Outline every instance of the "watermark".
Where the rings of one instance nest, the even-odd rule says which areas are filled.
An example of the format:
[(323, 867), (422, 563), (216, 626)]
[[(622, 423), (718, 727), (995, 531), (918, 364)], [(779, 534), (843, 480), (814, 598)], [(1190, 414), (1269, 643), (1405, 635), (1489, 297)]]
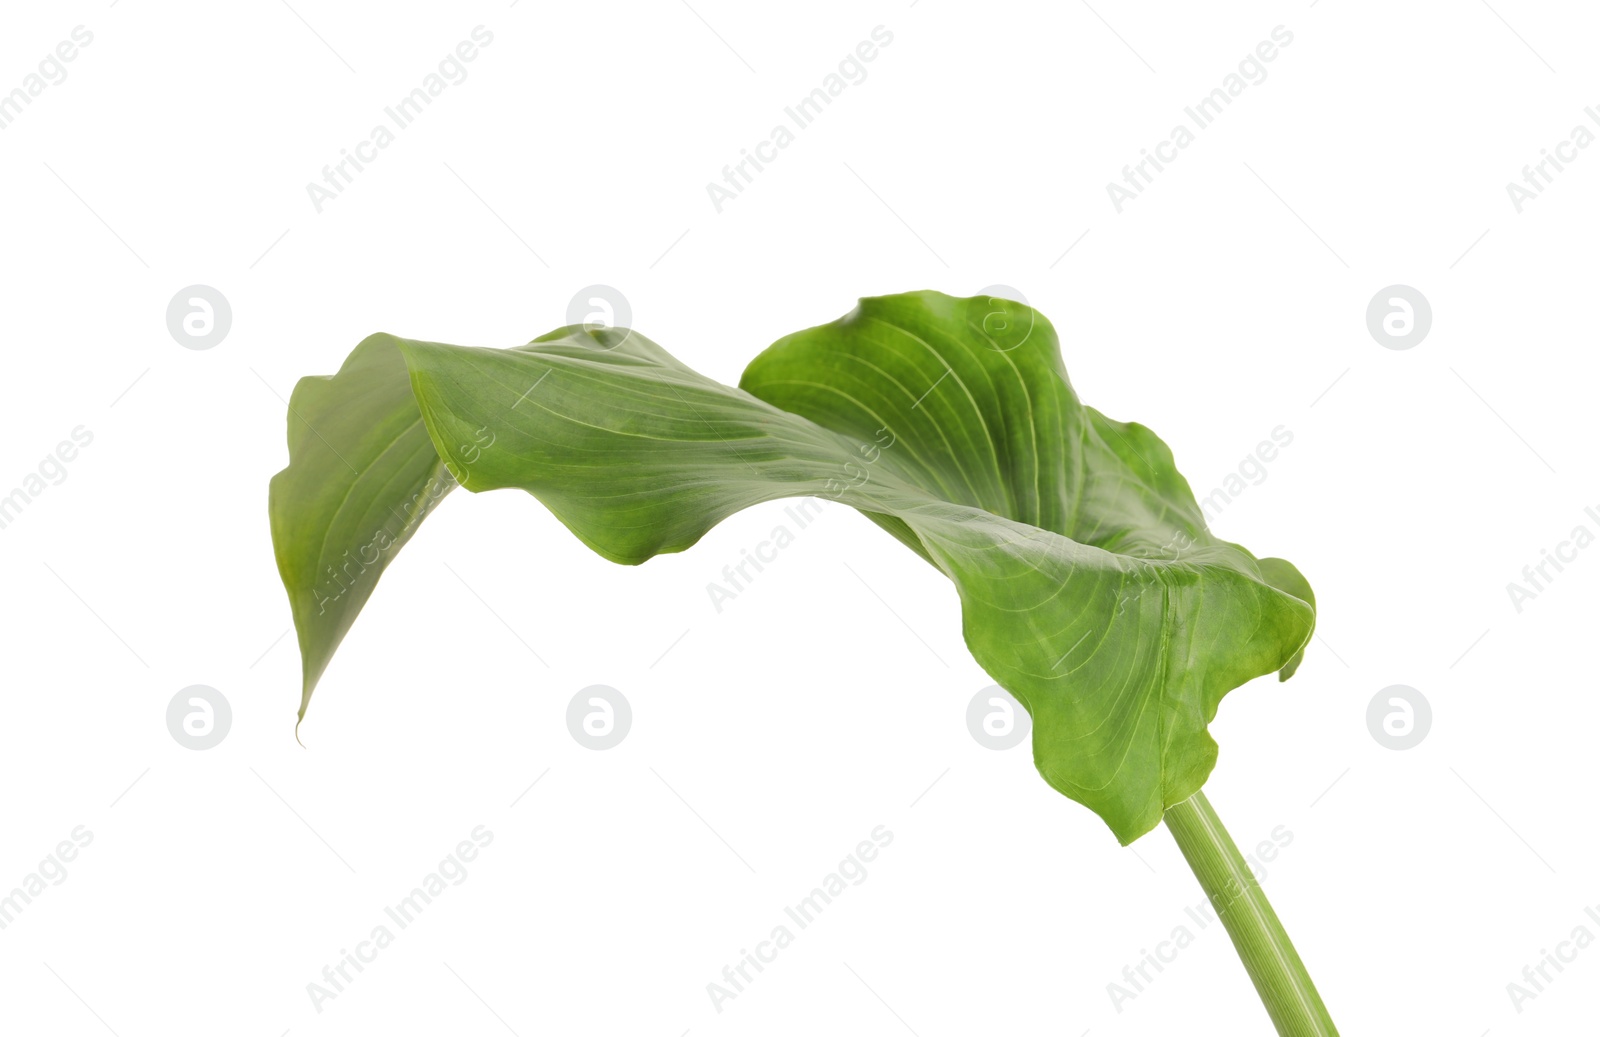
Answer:
[(1294, 34), (1281, 24), (1271, 30), (1270, 39), (1262, 41), (1237, 64), (1237, 71), (1228, 73), (1217, 87), (1194, 104), (1183, 108), (1188, 121), (1174, 126), (1167, 139), (1159, 142), (1151, 149), (1141, 149), (1141, 160), (1123, 167), (1122, 184), (1112, 180), (1106, 184), (1107, 193), (1117, 214), (1121, 214), (1125, 205), (1143, 194), (1147, 187), (1197, 139), (1196, 131), (1210, 128), (1226, 108), (1250, 86), (1263, 84), (1268, 77), (1266, 65), (1278, 58), (1281, 48), (1287, 48), (1294, 40)]
[[(568, 325), (596, 326), (607, 329), (630, 330), (632, 316), (630, 304), (621, 291), (609, 285), (595, 284), (581, 289), (574, 294), (568, 305), (566, 316)], [(624, 336), (604, 349), (613, 349), (625, 342), (629, 336)]]
[[(742, 548), (740, 561), (722, 567), (722, 583), (708, 582), (705, 589), (714, 611), (720, 614), (727, 603), (750, 588), (757, 574), (779, 558), (780, 552), (795, 543), (797, 531), (803, 531), (823, 513), (821, 502), (811, 496), (786, 506), (783, 512), (794, 526), (782, 523), (774, 527), (767, 538), (750, 547)], [(875, 430), (873, 443), (857, 442), (854, 450), (861, 460), (841, 462), (837, 474), (823, 480), (821, 494), (834, 502), (849, 492), (864, 485), (871, 480), (871, 467), (881, 459), (882, 452), (895, 444), (897, 436), (885, 426)]]
[(1035, 323), (1036, 313), (1019, 290), (1009, 285), (990, 285), (966, 301), (965, 316), (968, 324), (978, 329), (990, 347), (1000, 352), (1007, 352), (1020, 346), (1030, 338)]
[[(1512, 606), (1518, 615), (1522, 612), (1526, 602), (1531, 601), (1548, 589), (1557, 575), (1564, 571), (1565, 565), (1577, 561), (1580, 552), (1596, 542), (1596, 534), (1587, 523), (1579, 523), (1571, 531), (1568, 537), (1550, 548), (1541, 549), (1541, 560), (1522, 567), (1522, 582), (1509, 581), (1506, 588)], [(1600, 528), (1600, 513), (1593, 507), (1586, 507), (1585, 517)]]
[(325, 567), (327, 578), (317, 590), (320, 616), (325, 614), (328, 607), (357, 585), (370, 568), (378, 567), (384, 556), (404, 542), (407, 532), (414, 529), (451, 488), (464, 484), (469, 470), (497, 440), (497, 434), (486, 425), (473, 431), (473, 442), (455, 444), (454, 458), (441, 459), (448, 480), (436, 473), (407, 501), (390, 511), (402, 520), (400, 528), (392, 533), (388, 527), (381, 527), (365, 542), (343, 552), (336, 568), (332, 562)]
[[(1122, 1014), (1126, 1004), (1146, 992), (1165, 969), (1176, 961), (1181, 952), (1193, 944), (1199, 933), (1205, 931), (1247, 892), (1236, 880), (1199, 903), (1184, 909), (1186, 921), (1174, 926), (1163, 940), (1156, 942), (1153, 950), (1141, 946), (1135, 962), (1124, 966), (1119, 979), (1107, 983), (1107, 992), (1117, 1013)], [(1271, 829), (1270, 839), (1260, 841), (1245, 860), (1257, 884), (1263, 884), (1269, 875), (1265, 864), (1275, 861), (1281, 852), (1292, 843), (1295, 834), (1282, 824)]]
[[(718, 1015), (724, 1011), (726, 1003), (736, 999), (795, 940), (796, 932), (806, 930), (848, 887), (861, 885), (868, 877), (867, 863), (874, 861), (882, 850), (892, 843), (895, 835), (886, 826), (880, 825), (871, 830), (869, 840), (862, 840), (807, 896), (782, 909), (786, 920), (775, 925), (764, 940), (757, 942), (753, 951), (741, 947), (736, 964), (725, 965), (719, 981), (709, 982), (705, 988)], [(795, 930), (789, 927), (788, 922), (794, 922)]]
[[(1580, 122), (1570, 131), (1569, 138), (1558, 142), (1551, 148), (1542, 148), (1540, 161), (1522, 166), (1522, 183), (1507, 181), (1506, 191), (1516, 213), (1520, 215), (1527, 203), (1537, 199), (1554, 181), (1557, 174), (1565, 171), (1566, 165), (1575, 161), (1596, 138), (1595, 131)], [(1584, 108), (1584, 113), (1595, 125), (1600, 125), (1600, 113), (1592, 106)]]
[(1413, 748), (1425, 739), (1431, 728), (1431, 706), (1425, 696), (1415, 688), (1402, 685), (1392, 685), (1378, 691), (1369, 702), (1366, 714), (1367, 726), (1374, 740), (1386, 748), (1399, 751)]
[(784, 108), (785, 121), (774, 126), (766, 139), (747, 149), (741, 149), (741, 158), (735, 163), (722, 167), (722, 183), (711, 181), (706, 184), (707, 195), (716, 213), (720, 214), (726, 204), (739, 197), (760, 173), (797, 139), (797, 132), (809, 128), (829, 105), (851, 86), (858, 86), (868, 79), (867, 64), (877, 59), (881, 48), (887, 48), (894, 40), (893, 33), (880, 23), (871, 30), (870, 37), (859, 42), (815, 88), (797, 102)]
[[(1565, 971), (1566, 966), (1575, 963), (1579, 954), (1595, 942), (1595, 935), (1586, 924), (1580, 923), (1572, 929), (1567, 939), (1558, 942), (1553, 950), (1540, 948), (1540, 956), (1535, 965), (1524, 965), (1520, 980), (1507, 983), (1507, 993), (1517, 1014), (1522, 1014), (1527, 1002), (1534, 1000)], [(1600, 912), (1593, 906), (1586, 906), (1583, 911), (1590, 921), (1600, 927)]]
[(231, 304), (219, 290), (205, 285), (192, 285), (177, 292), (170, 301), (166, 311), (166, 320), (169, 333), (179, 345), (192, 350), (206, 350), (220, 344), (231, 328), (232, 318)]
[(93, 444), (94, 434), (84, 426), (80, 425), (71, 430), (70, 440), (61, 440), (52, 452), (46, 455), (32, 472), (26, 474), (18, 487), (0, 497), (0, 529), (5, 529), (14, 523), (28, 505), (40, 496), (51, 486), (60, 486), (68, 477), (67, 465), (76, 460), (81, 449)]
[(1415, 288), (1404, 285), (1392, 285), (1378, 291), (1369, 302), (1366, 312), (1366, 321), (1369, 332), (1378, 344), (1392, 350), (1407, 350), (1421, 343), (1431, 328), (1432, 319), (1431, 306), (1425, 296)]
[(992, 750), (1008, 750), (1026, 742), (1031, 732), (1031, 716), (1023, 706), (1005, 689), (999, 685), (992, 685), (977, 692), (969, 702), (966, 712), (966, 723), (970, 734), (979, 745)]
[(313, 1008), (320, 1015), (327, 1003), (347, 991), (352, 982), (393, 943), (397, 932), (405, 930), (450, 886), (460, 886), (468, 876), (467, 864), (476, 860), (482, 849), (493, 843), (494, 835), (485, 825), (477, 825), (470, 833), (470, 839), (463, 840), (403, 898), (383, 908), (384, 920), (373, 927), (365, 940), (358, 941), (353, 950), (341, 948), (335, 964), (326, 965), (318, 981), (309, 982), (306, 988)]
[(8, 893), (0, 897), (0, 931), (15, 923), (22, 911), (51, 886), (58, 886), (65, 882), (69, 874), (66, 865), (76, 859), (80, 851), (93, 841), (94, 835), (83, 824), (72, 829), (68, 838), (59, 842), (47, 856)]
[(427, 74), (415, 89), (384, 109), (386, 120), (375, 125), (366, 139), (342, 150), (338, 162), (323, 165), (321, 182), (311, 181), (306, 184), (306, 192), (315, 212), (320, 215), (327, 203), (338, 198), (365, 168), (378, 160), (383, 151), (396, 141), (398, 132), (410, 128), (427, 108), (451, 86), (459, 86), (468, 79), (467, 65), (479, 57), (481, 49), (492, 45), (494, 34), (484, 26), (479, 24), (470, 31), (470, 38), (460, 42), (437, 63), (436, 70)]
[(177, 692), (169, 702), (166, 712), (166, 722), (169, 732), (177, 743), (191, 750), (205, 750), (215, 747), (225, 739), (231, 728), (232, 715), (231, 706), (225, 696), (217, 689), (202, 685), (192, 685)]
[(60, 86), (68, 77), (67, 64), (78, 58), (81, 48), (87, 48), (94, 40), (94, 34), (81, 24), (72, 29), (68, 39), (62, 41), (37, 64), (36, 71), (24, 75), (20, 86), (14, 88), (8, 93), (0, 94), (0, 131), (7, 129), (35, 99), (43, 94), (51, 86)]
[(1218, 487), (1200, 498), (1198, 502), (1207, 521), (1215, 518), (1251, 486), (1258, 486), (1265, 482), (1269, 473), (1267, 466), (1278, 458), (1282, 449), (1291, 445), (1295, 435), (1282, 424), (1271, 429), (1270, 438), (1261, 440), (1253, 451), (1242, 459), (1234, 472), (1230, 472)]
[(604, 750), (612, 748), (621, 743), (630, 731), (632, 719), (631, 706), (626, 697), (617, 689), (603, 685), (592, 685), (577, 692), (569, 702), (566, 713), (567, 726), (573, 738), (579, 745), (592, 750)]
[[(823, 493), (830, 498), (837, 501), (848, 491), (865, 485), (871, 478), (870, 466), (876, 464), (881, 457), (883, 450), (893, 447), (898, 438), (885, 426), (874, 431), (874, 443), (857, 443), (856, 450), (862, 462), (846, 462), (841, 465), (839, 476), (831, 477), (825, 480)], [(948, 370), (929, 389), (924, 398), (949, 374)]]
[(767, 538), (749, 547), (741, 548), (741, 560), (724, 566), (721, 573), (722, 582), (707, 582), (706, 591), (714, 611), (720, 614), (728, 603), (750, 588), (756, 576), (765, 571), (766, 566), (777, 561), (783, 551), (796, 541), (796, 533), (807, 528), (823, 513), (822, 502), (807, 496), (783, 508), (789, 523), (780, 523), (771, 530)]

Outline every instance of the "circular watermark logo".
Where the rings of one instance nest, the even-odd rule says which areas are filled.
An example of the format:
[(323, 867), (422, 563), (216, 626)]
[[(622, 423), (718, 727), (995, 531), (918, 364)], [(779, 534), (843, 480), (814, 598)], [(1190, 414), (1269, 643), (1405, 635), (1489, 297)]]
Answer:
[(1430, 331), (1432, 321), (1431, 306), (1423, 294), (1416, 289), (1405, 285), (1391, 285), (1377, 292), (1370, 301), (1365, 314), (1369, 332), (1378, 344), (1392, 350), (1407, 350), (1420, 344)]
[[(622, 292), (613, 286), (601, 284), (594, 284), (581, 289), (572, 297), (567, 310), (567, 324), (582, 326), (630, 332), (632, 318), (631, 307)], [(622, 344), (628, 336), (623, 334), (603, 348), (610, 349)]]
[(575, 741), (586, 748), (594, 750), (610, 749), (623, 741), (631, 727), (631, 707), (626, 697), (617, 689), (603, 685), (592, 685), (581, 690), (570, 700), (566, 715), (568, 728)]
[(967, 706), (966, 719), (969, 731), (977, 743), (991, 750), (1011, 749), (1027, 741), (1031, 731), (1031, 718), (1026, 709), (999, 685), (992, 685), (977, 692)]
[(1414, 747), (1423, 741), (1431, 728), (1431, 707), (1425, 696), (1415, 688), (1402, 685), (1392, 685), (1381, 690), (1370, 700), (1366, 716), (1368, 728), (1373, 737), (1380, 745), (1393, 750), (1406, 750)]
[(967, 301), (965, 315), (969, 325), (980, 330), (990, 347), (1001, 352), (1007, 352), (1020, 346), (1027, 341), (1033, 331), (1035, 314), (1022, 293), (1014, 287), (999, 284), (989, 286)]
[(192, 350), (205, 350), (220, 344), (231, 329), (232, 318), (231, 307), (225, 296), (215, 288), (204, 285), (192, 285), (177, 292), (170, 301), (166, 313), (167, 325), (172, 336), (179, 345)]
[(224, 740), (231, 727), (231, 707), (225, 696), (217, 689), (202, 685), (193, 685), (180, 690), (169, 702), (166, 713), (167, 726), (174, 740), (187, 749), (202, 750), (213, 748)]

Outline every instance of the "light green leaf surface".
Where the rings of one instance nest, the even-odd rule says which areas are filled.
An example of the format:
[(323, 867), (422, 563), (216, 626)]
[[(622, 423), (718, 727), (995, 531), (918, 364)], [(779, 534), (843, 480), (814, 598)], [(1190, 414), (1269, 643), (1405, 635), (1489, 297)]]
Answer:
[(360, 342), (336, 375), (302, 378), (291, 395), (288, 420), (290, 466), (272, 478), (269, 490), (269, 513), (280, 576), (288, 592), (302, 659), (302, 719), (317, 681), (384, 571), (432, 508), (456, 483), (433, 446), (410, 388), (408, 373), (393, 336), (378, 334)]
[[(1144, 426), (1115, 422), (1079, 404), (1062, 367), (1054, 331), (1041, 315), (1019, 304), (925, 293), (867, 299), (842, 320), (784, 338), (750, 364), (737, 390), (704, 378), (634, 331), (567, 327), (517, 350), (478, 349), (390, 339), (381, 343), (403, 357), (428, 436), (469, 491), (517, 486), (535, 495), (586, 544), (612, 561), (633, 563), (690, 546), (723, 518), (754, 503), (817, 494), (857, 507), (951, 578), (961, 602), (965, 639), (976, 660), (1032, 713), (1036, 765), (1051, 786), (1096, 811), (1124, 844), (1157, 825), (1165, 809), (1198, 791), (1215, 763), (1216, 745), (1205, 730), (1225, 692), (1266, 672), (1290, 673), (1311, 634), (1314, 614), (1309, 587), (1293, 566), (1212, 538), (1166, 446)], [(349, 537), (328, 532), (329, 516), (347, 531), (379, 516), (380, 506), (428, 477), (420, 464), (375, 480), (320, 466), (359, 503), (303, 511), (289, 490), (306, 486), (298, 454), (274, 484), (274, 530), (286, 582), (303, 568), (321, 526), (318, 565)], [(351, 592), (337, 621), (296, 605), (302, 643), (324, 653), (307, 667), (306, 697), (361, 601)], [(415, 450), (393, 391), (372, 405), (395, 412), (362, 441), (364, 457)]]

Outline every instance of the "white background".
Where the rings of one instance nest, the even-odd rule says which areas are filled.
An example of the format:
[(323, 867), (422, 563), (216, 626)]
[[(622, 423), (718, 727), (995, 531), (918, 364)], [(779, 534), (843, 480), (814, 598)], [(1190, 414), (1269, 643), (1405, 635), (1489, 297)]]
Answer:
[[(936, 572), (851, 511), (834, 505), (719, 615), (705, 587), (784, 518), (780, 503), (735, 516), (687, 553), (624, 569), (590, 554), (531, 498), (510, 492), (449, 499), (392, 569), (326, 675), (296, 744), (298, 660), (268, 536), (266, 480), (286, 462), (284, 400), (298, 376), (330, 373), (368, 332), (507, 347), (563, 324), (573, 292), (598, 281), (626, 294), (636, 328), (724, 382), (777, 336), (841, 316), (861, 294), (1012, 284), (1053, 320), (1082, 399), (1163, 434), (1199, 494), (1216, 487), (1280, 424), (1295, 440), (1212, 524), (1221, 536), (1294, 560), (1317, 588), (1320, 634), (1293, 682), (1259, 681), (1230, 695), (1213, 726), (1222, 756), (1206, 791), (1242, 846), (1292, 831), (1264, 884), (1345, 1034), (1592, 1033), (1600, 949), (1589, 948), (1519, 1014), (1506, 988), (1600, 904), (1590, 788), (1599, 715), (1591, 653), (1600, 549), (1584, 553), (1518, 613), (1505, 588), (1600, 506), (1593, 466), (1593, 244), (1600, 151), (1584, 152), (1519, 214), (1505, 190), (1600, 102), (1590, 54), (1596, 19), (1571, 4), (1479, 3), (1009, 4), (653, 4), (149, 3), (8, 5), (0, 29), (0, 92), (10, 92), (79, 24), (94, 40), (0, 135), (4, 363), (0, 495), (18, 487), (79, 424), (95, 439), (0, 535), (5, 701), (0, 892), (23, 880), (79, 824), (94, 840), (0, 935), (0, 1029), (29, 1034), (895, 1034), (1266, 1034), (1267, 1019), (1221, 928), (1212, 925), (1120, 1013), (1106, 990), (1202, 896), (1164, 829), (1122, 850), (1098, 818), (1045, 786), (1023, 748), (994, 753), (968, 736), (966, 703), (990, 681), (963, 649), (954, 592)], [(847, 892), (719, 1015), (705, 989), (879, 824), (895, 839)], [(319, 1014), (306, 989), (479, 824), (495, 837), (467, 872)], [(494, 42), (321, 214), (305, 191), (479, 24)], [(1120, 215), (1105, 190), (1281, 24), (1294, 42)], [(894, 42), (721, 214), (705, 191), (880, 24)], [(595, 682), (627, 694), (635, 726), (619, 748), (590, 752), (567, 734), (566, 702)], [(234, 326), (216, 349), (181, 349), (164, 323), (174, 293), (199, 282), (227, 295)], [(1382, 349), (1364, 324), (1369, 299), (1399, 282), (1431, 300), (1432, 332), (1413, 350)], [(167, 733), (167, 702), (192, 683), (222, 690), (235, 716), (221, 746), (193, 752)], [(1367, 730), (1368, 701), (1396, 682), (1428, 697), (1434, 726), (1416, 749), (1387, 750)]]

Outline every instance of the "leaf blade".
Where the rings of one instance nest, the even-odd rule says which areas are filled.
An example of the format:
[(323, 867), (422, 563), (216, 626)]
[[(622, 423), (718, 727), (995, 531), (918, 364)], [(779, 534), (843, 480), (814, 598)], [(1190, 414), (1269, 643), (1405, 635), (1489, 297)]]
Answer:
[(430, 512), (456, 486), (424, 427), (395, 337), (379, 333), (360, 342), (335, 375), (305, 377), (294, 387), (289, 404), (289, 465), (270, 480), (268, 506), (275, 556), (289, 598), (302, 660), (302, 693), (298, 716), (302, 721), (315, 686), (387, 567)]

